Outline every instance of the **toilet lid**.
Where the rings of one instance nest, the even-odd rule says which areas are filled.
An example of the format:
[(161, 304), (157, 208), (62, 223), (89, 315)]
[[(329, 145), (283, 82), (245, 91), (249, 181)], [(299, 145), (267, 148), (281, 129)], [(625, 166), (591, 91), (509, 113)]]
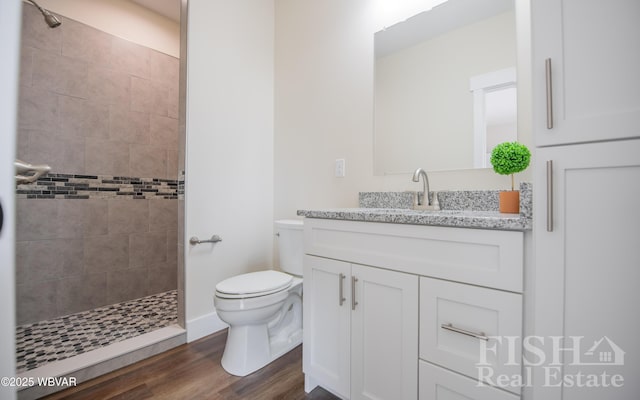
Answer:
[(269, 270), (244, 274), (232, 277), (222, 281), (216, 285), (216, 292), (224, 297), (254, 297), (278, 292), (291, 286), (293, 280), (293, 276), (277, 271)]

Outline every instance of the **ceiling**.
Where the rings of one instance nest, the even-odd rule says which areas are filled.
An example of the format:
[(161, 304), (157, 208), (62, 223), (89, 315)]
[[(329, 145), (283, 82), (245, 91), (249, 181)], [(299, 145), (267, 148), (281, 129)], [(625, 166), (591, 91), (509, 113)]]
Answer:
[(172, 20), (178, 23), (180, 22), (180, 6), (181, 0), (130, 0), (135, 3), (141, 6), (151, 10)]

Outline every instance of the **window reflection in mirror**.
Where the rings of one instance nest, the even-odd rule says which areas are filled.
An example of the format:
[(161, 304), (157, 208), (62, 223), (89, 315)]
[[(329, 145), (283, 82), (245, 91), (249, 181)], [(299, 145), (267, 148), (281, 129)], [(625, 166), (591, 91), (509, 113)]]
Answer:
[[(516, 32), (513, 0), (449, 0), (443, 4), (375, 34), (376, 55), (375, 74), (374, 171), (376, 175), (411, 172), (419, 166), (429, 170), (453, 170), (486, 167), (486, 152), (498, 136), (484, 137), (482, 156), (478, 156), (474, 111), (474, 94), (469, 85), (473, 77), (509, 68), (516, 69)], [(491, 106), (495, 94), (487, 97), (485, 104)], [(495, 129), (485, 127), (485, 131), (491, 132)], [(485, 96), (494, 90), (486, 90)], [(515, 109), (515, 101), (511, 106)]]
[(469, 88), (473, 95), (473, 110), (474, 116), (473, 129), (474, 133), (473, 142), (474, 147), (473, 164), (474, 168), (486, 168), (491, 167), (490, 160), (491, 151), (497, 144), (507, 141), (517, 141), (517, 101), (516, 72), (515, 68), (509, 68), (472, 77), (469, 83)]

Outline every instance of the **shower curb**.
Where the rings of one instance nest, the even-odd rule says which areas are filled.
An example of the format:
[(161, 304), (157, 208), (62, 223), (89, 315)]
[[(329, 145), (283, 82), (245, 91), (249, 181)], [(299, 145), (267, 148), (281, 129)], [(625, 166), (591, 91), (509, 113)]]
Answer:
[[(26, 371), (17, 376), (23, 380), (31, 378), (37, 381), (38, 378), (75, 378), (75, 383), (79, 384), (166, 351), (186, 343), (186, 330), (177, 325), (163, 328), (98, 349), (70, 358), (50, 363), (41, 367)], [(18, 400), (33, 400), (69, 388), (64, 386), (36, 386), (21, 389), (18, 393)]]

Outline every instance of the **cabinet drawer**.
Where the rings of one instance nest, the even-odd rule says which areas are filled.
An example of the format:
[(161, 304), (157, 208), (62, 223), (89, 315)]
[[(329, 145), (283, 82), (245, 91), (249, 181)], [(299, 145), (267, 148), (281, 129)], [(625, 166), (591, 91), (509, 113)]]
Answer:
[(523, 274), (523, 232), (473, 229), (334, 220), (306, 218), (305, 223), (305, 252), (308, 254), (427, 276), (517, 292), (522, 292)]
[(519, 396), (487, 385), (479, 385), (478, 381), (466, 377), (423, 361), (419, 361), (419, 400), (516, 400), (520, 398)]
[(495, 380), (497, 376), (506, 375), (510, 377), (519, 375), (521, 370), (522, 295), (513, 293), (422, 277), (420, 281), (420, 358), (461, 373), (475, 379), (485, 376)]

